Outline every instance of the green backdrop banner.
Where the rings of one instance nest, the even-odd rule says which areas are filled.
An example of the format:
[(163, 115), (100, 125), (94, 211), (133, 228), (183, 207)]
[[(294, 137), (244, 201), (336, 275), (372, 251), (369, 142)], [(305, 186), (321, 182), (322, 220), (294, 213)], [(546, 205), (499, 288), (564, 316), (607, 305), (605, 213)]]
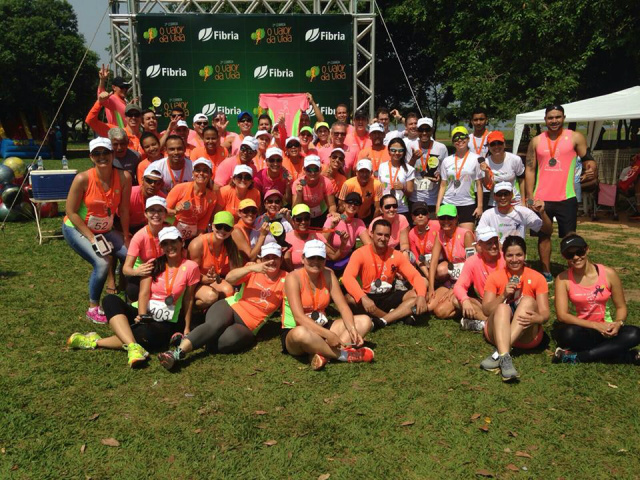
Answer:
[(217, 110), (225, 112), (230, 120), (229, 129), (237, 132), (236, 117), (244, 109), (257, 115), (259, 93), (311, 93), (328, 121), (333, 121), (336, 105), (340, 103), (352, 104), (353, 27), (351, 15), (261, 15), (189, 14), (172, 15), (160, 14), (142, 14), (137, 16), (138, 54), (143, 108), (153, 107), (161, 115), (160, 126), (163, 130), (168, 123), (169, 112), (175, 105), (184, 108), (190, 127), (193, 115), (200, 112), (209, 115)]

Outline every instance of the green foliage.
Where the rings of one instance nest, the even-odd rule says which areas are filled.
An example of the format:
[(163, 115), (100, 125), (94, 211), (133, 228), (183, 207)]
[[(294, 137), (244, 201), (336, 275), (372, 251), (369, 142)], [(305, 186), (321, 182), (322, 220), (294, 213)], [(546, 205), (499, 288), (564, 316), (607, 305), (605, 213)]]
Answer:
[[(84, 39), (78, 32), (76, 15), (67, 0), (0, 0), (0, 72), (0, 103), (4, 109), (23, 110), (30, 108), (38, 108), (50, 113), (55, 111), (61, 102), (86, 49)], [(86, 115), (87, 106), (94, 101), (98, 77), (96, 64), (99, 57), (91, 50), (86, 58), (74, 85), (66, 101), (64, 115)]]

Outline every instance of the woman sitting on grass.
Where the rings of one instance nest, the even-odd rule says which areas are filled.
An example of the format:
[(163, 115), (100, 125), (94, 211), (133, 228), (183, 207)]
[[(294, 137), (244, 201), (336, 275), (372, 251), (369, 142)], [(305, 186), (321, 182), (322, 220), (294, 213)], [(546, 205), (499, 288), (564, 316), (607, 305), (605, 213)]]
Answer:
[(230, 299), (218, 302), (208, 310), (205, 322), (183, 337), (175, 335), (171, 343), (178, 348), (158, 354), (158, 358), (163, 366), (170, 371), (178, 361), (184, 359), (186, 354), (207, 345), (207, 350), (212, 353), (232, 353), (253, 347), (256, 343), (256, 335), (271, 314), (281, 306), (284, 293), (284, 280), (286, 273), (281, 269), (282, 257), (281, 247), (275, 243), (269, 243), (261, 247), (258, 263), (253, 263), (233, 270), (226, 276), (226, 281), (233, 285), (243, 284), (239, 299)]
[[(372, 362), (374, 355), (373, 350), (363, 346), (364, 342), (363, 338), (372, 328), (371, 318), (366, 315), (353, 316), (334, 273), (324, 266), (327, 254), (325, 244), (319, 240), (309, 240), (303, 247), (303, 267), (290, 273), (286, 277), (281, 339), (283, 352), (296, 356), (307, 354), (311, 356), (311, 366), (314, 371), (324, 367), (330, 358), (346, 362)], [(342, 318), (332, 321), (326, 317), (325, 311), (332, 298)]]
[[(140, 296), (137, 308), (127, 304), (117, 295), (108, 295), (104, 298), (103, 305), (109, 324), (115, 335), (102, 339), (95, 331), (87, 334), (74, 333), (67, 341), (68, 346), (75, 349), (93, 349), (97, 347), (113, 349), (125, 349), (128, 353), (128, 361), (130, 368), (138, 367), (148, 360), (148, 350), (166, 348), (172, 335), (181, 330), (186, 334), (190, 331), (191, 316), (195, 287), (200, 279), (198, 264), (184, 258), (182, 238), (176, 227), (165, 227), (159, 233), (160, 246), (164, 254), (154, 261), (153, 268), (150, 276), (143, 279), (140, 285)], [(181, 308), (185, 307), (184, 323), (178, 321)]]
[[(615, 270), (600, 264), (593, 264), (588, 257), (589, 249), (585, 239), (574, 233), (569, 233), (561, 242), (561, 253), (567, 260), (569, 268), (557, 276), (555, 283), (555, 305), (558, 322), (554, 334), (559, 346), (556, 350), (553, 359), (553, 363), (569, 363), (592, 362), (604, 360), (620, 361), (640, 365), (640, 352), (632, 349), (640, 343), (640, 327), (624, 325), (627, 315), (627, 308), (620, 279)], [(615, 320), (612, 318), (608, 303), (611, 298), (615, 307)], [(568, 310), (571, 302), (576, 312), (575, 316)]]
[(526, 243), (520, 236), (508, 236), (504, 241), (502, 247), (506, 268), (497, 269), (489, 275), (486, 282), (482, 306), (484, 314), (488, 317), (485, 323), (484, 332), (487, 341), (498, 348), (495, 352), (482, 361), (481, 368), (490, 371), (500, 371), (503, 382), (519, 379), (519, 374), (514, 367), (510, 353), (511, 347), (526, 349), (536, 348), (542, 341), (544, 334), (542, 325), (549, 319), (548, 288), (546, 281), (541, 274), (525, 266), (526, 254)]

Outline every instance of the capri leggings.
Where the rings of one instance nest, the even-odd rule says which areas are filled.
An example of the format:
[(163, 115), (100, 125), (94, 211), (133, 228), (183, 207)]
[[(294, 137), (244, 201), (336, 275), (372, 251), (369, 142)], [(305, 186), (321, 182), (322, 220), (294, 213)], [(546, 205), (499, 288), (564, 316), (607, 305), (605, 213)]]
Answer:
[(593, 362), (607, 359), (614, 360), (623, 356), (627, 351), (640, 344), (640, 328), (626, 325), (621, 327), (617, 336), (610, 338), (603, 337), (600, 333), (593, 329), (572, 325), (562, 324), (557, 327), (554, 333), (558, 345), (562, 348), (566, 348), (577, 353), (577, 356), (580, 362)]
[(201, 348), (207, 344), (207, 351), (218, 353), (231, 353), (244, 350), (253, 347), (256, 343), (256, 339), (252, 332), (244, 323), (241, 318), (230, 306), (225, 300), (220, 300), (207, 310), (205, 322), (197, 327), (189, 333), (186, 337), (192, 344), (194, 350)]
[(127, 304), (121, 298), (116, 295), (111, 294), (104, 297), (102, 305), (106, 316), (109, 321), (116, 315), (125, 315), (127, 318), (136, 342), (147, 350), (159, 350), (167, 348), (171, 337), (174, 333), (181, 330), (181, 323), (163, 322), (135, 323), (135, 319), (138, 314), (137, 308)]

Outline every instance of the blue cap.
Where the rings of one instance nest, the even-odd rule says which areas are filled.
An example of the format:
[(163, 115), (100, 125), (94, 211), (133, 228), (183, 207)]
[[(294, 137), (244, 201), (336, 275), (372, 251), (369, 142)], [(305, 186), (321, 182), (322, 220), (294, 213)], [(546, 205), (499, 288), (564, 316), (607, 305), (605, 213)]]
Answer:
[(253, 117), (250, 112), (246, 111), (243, 111), (237, 116), (239, 122), (241, 120), (243, 116), (248, 115), (252, 121), (253, 119)]

